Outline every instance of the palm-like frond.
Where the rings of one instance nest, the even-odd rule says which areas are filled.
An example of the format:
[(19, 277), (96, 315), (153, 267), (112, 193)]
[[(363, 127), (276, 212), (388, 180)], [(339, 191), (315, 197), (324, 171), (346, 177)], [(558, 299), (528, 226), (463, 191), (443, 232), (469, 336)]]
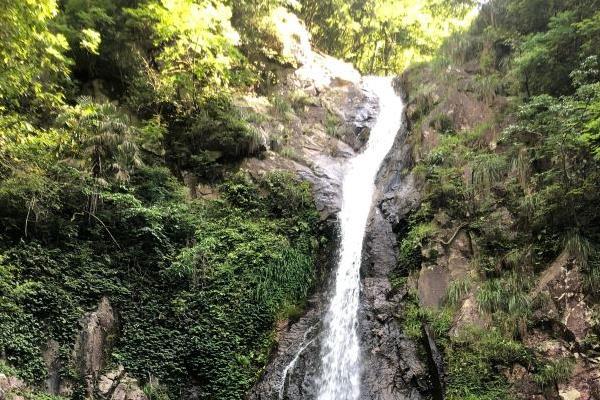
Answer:
[(97, 103), (88, 97), (79, 97), (77, 106), (62, 115), (58, 120), (73, 130), (73, 137), (79, 144), (79, 153), (85, 156), (84, 160), (95, 179), (112, 177), (119, 181), (128, 180), (131, 172), (134, 168), (142, 165), (139, 148), (135, 142), (135, 136), (136, 130), (127, 116), (119, 111), (116, 105), (109, 103)]

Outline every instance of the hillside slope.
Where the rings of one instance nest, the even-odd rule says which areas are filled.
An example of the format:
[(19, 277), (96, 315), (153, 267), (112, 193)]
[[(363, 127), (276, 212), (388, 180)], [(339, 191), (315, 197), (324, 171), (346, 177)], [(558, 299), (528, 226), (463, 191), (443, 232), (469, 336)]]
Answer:
[(407, 113), (416, 166), (411, 170), (419, 183), (422, 203), (400, 231), (398, 276), (408, 276), (408, 286), (414, 290), (414, 304), (407, 315), (401, 316), (407, 333), (420, 338), (420, 321), (430, 324), (445, 358), (447, 399), (555, 399), (591, 399), (599, 397), (598, 332), (599, 217), (600, 160), (597, 153), (600, 94), (597, 44), (598, 4), (569, 1), (553, 2), (551, 7), (536, 8), (536, 1), (490, 1), (485, 5), (470, 31), (450, 38), (432, 63), (412, 67), (402, 75), (403, 85), (410, 98)]

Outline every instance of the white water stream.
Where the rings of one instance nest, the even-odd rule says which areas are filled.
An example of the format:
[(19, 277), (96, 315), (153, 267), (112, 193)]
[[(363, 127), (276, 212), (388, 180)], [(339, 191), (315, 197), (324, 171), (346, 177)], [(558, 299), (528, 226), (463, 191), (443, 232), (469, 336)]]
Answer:
[(358, 318), (360, 283), (360, 268), (363, 242), (368, 217), (371, 209), (375, 187), (374, 180), (383, 160), (391, 148), (401, 124), (403, 104), (393, 89), (391, 79), (387, 78), (370, 77), (365, 79), (365, 86), (378, 96), (380, 110), (365, 150), (348, 162), (343, 181), (342, 206), (339, 215), (341, 226), (341, 246), (335, 281), (333, 296), (325, 317), (321, 351), (322, 371), (318, 384), (318, 400), (357, 400), (360, 394), (361, 358), (358, 334)]

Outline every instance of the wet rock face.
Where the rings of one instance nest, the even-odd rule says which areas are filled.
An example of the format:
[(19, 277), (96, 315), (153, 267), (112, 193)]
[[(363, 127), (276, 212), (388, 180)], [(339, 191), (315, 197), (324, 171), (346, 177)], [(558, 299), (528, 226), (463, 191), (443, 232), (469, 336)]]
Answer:
[[(314, 88), (316, 94), (321, 93), (321, 100), (338, 115), (342, 115), (344, 134), (341, 140), (334, 140), (335, 151), (327, 151), (318, 132), (305, 142), (297, 143), (297, 148), (310, 162), (306, 163), (296, 162), (285, 165), (279, 164), (274, 160), (253, 160), (245, 165), (252, 171), (257, 171), (281, 168), (295, 170), (301, 178), (309, 181), (312, 185), (315, 203), (330, 237), (335, 238), (324, 251), (319, 265), (320, 287), (310, 300), (305, 314), (299, 320), (281, 327), (278, 332), (278, 344), (262, 377), (247, 396), (250, 400), (298, 399), (307, 400), (315, 399), (317, 395), (316, 390), (320, 367), (320, 339), (321, 323), (329, 296), (327, 292), (331, 282), (331, 274), (336, 268), (338, 247), (336, 214), (340, 209), (344, 162), (366, 143), (371, 126), (375, 121), (378, 110), (378, 100), (375, 94), (365, 91), (355, 83), (344, 81), (336, 81), (338, 85), (327, 92), (324, 87)], [(311, 91), (310, 87), (302, 88)], [(302, 83), (295, 83), (296, 87)]]
[(397, 321), (397, 316), (401, 312), (401, 303), (406, 292), (397, 293), (393, 291), (388, 280), (384, 278), (367, 277), (363, 279), (362, 302), (362, 309), (359, 315), (360, 320), (359, 325), (361, 341), (363, 348), (363, 378), (361, 392), (361, 399), (391, 400), (402, 399), (422, 399), (421, 392), (426, 392), (428, 388), (426, 382), (427, 373), (426, 366), (419, 360), (417, 344), (408, 339), (402, 332)]
[(419, 198), (413, 177), (404, 173), (410, 167), (411, 161), (411, 151), (405, 142), (406, 124), (404, 124), (389, 155), (385, 159), (376, 181), (377, 189), (374, 208), (367, 227), (361, 271), (362, 286), (359, 319), (359, 331), (363, 348), (363, 371), (361, 397), (366, 400), (414, 400), (421, 399), (429, 393), (427, 365), (421, 360), (418, 351), (418, 344), (407, 338), (402, 332), (398, 317), (403, 313), (403, 302), (406, 292), (393, 289), (388, 278), (397, 266), (397, 241), (395, 232), (406, 216), (418, 204)]
[(327, 152), (326, 147), (316, 143), (316, 147), (312, 145), (304, 145), (302, 151), (310, 161), (309, 165), (297, 165), (295, 169), (302, 178), (312, 183), (317, 208), (324, 220), (332, 217), (340, 210), (343, 174), (343, 168), (346, 160), (354, 155), (368, 140), (370, 130), (375, 121), (379, 109), (377, 96), (373, 93), (363, 89), (358, 85), (348, 83), (341, 87), (335, 88), (330, 93), (324, 94), (326, 107), (335, 110), (335, 114), (342, 116), (343, 120), (341, 129), (343, 133), (340, 141), (335, 141), (335, 151)]
[(320, 328), (320, 310), (312, 309), (296, 323), (289, 327), (283, 334), (277, 350), (277, 355), (273, 360), (263, 378), (251, 391), (249, 398), (257, 400), (295, 399), (316, 399), (316, 385), (319, 368), (319, 352), (320, 344), (318, 335)]

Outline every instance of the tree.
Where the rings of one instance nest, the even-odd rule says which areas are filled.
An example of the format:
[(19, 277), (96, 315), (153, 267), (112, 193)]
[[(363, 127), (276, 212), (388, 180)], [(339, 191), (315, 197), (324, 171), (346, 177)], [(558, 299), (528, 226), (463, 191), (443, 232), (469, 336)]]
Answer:
[(142, 164), (138, 147), (135, 140), (136, 129), (132, 125), (126, 116), (119, 112), (115, 105), (111, 103), (96, 103), (88, 98), (82, 98), (77, 106), (68, 109), (59, 119), (71, 133), (73, 149), (72, 158), (78, 160), (79, 164), (83, 165), (93, 178), (101, 183), (105, 183), (106, 179), (115, 179), (119, 181), (127, 181), (133, 169)]
[(150, 52), (151, 56), (147, 61), (146, 71), (149, 83), (160, 101), (174, 101), (177, 105), (190, 109), (196, 109), (206, 97), (222, 91), (238, 78), (238, 73), (243, 67), (243, 57), (236, 46), (240, 43), (239, 33), (231, 26), (231, 9), (222, 3), (207, 1), (178, 0), (168, 1), (151, 1), (128, 11), (138, 27), (151, 26), (153, 48)]
[(68, 79), (70, 60), (64, 55), (69, 46), (64, 36), (53, 32), (50, 28), (50, 24), (58, 11), (56, 0), (24, 0), (20, 1), (0, 0), (0, 111), (8, 109), (17, 109), (26, 105), (47, 106), (54, 106), (62, 103), (64, 95), (61, 91), (61, 83)]
[(438, 0), (417, 1), (399, 0), (358, 0), (346, 1), (336, 0), (316, 1), (302, 0), (301, 14), (313, 36), (314, 45), (328, 53), (352, 62), (362, 73), (399, 73), (411, 62), (426, 59), (441, 43), (442, 39), (464, 23), (466, 12), (474, 3), (469, 0), (457, 0), (450, 2), (442, 2)]

